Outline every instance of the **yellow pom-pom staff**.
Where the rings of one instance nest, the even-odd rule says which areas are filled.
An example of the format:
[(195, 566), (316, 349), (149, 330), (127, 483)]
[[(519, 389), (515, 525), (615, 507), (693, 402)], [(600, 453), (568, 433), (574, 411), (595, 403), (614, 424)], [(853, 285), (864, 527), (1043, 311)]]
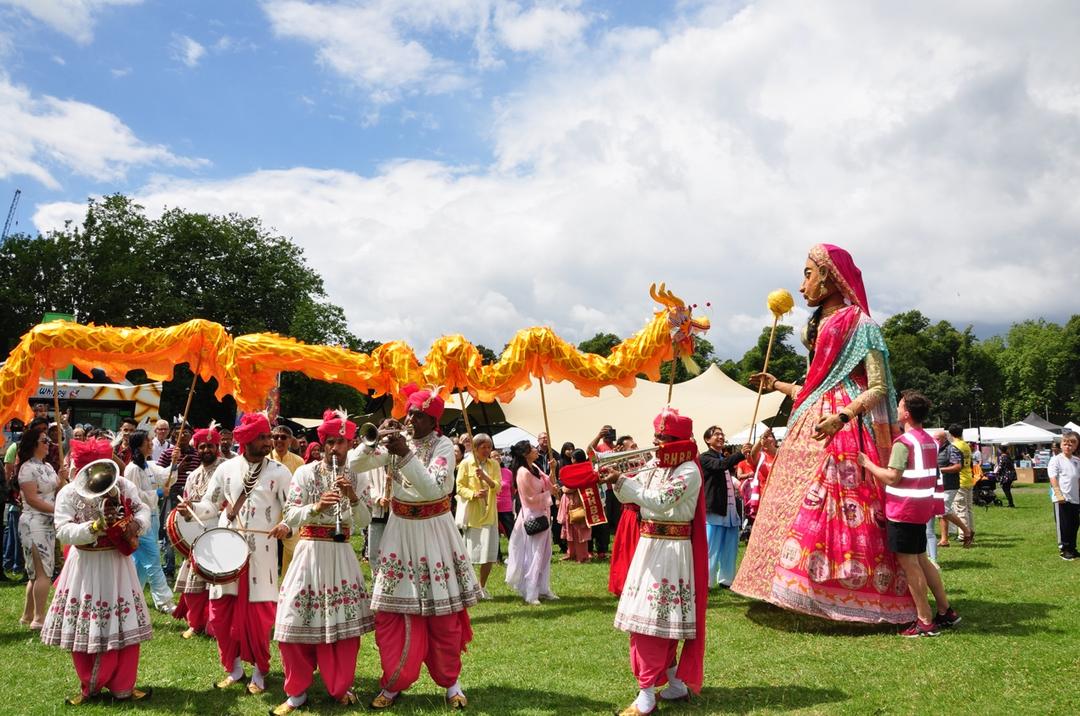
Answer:
[[(784, 289), (778, 289), (769, 293), (767, 300), (767, 305), (774, 318), (761, 373), (767, 372), (778, 323), (782, 317), (794, 308), (794, 300), (792, 294)], [(752, 420), (749, 440), (752, 444), (755, 439), (757, 416), (764, 383), (759, 381), (756, 401)]]

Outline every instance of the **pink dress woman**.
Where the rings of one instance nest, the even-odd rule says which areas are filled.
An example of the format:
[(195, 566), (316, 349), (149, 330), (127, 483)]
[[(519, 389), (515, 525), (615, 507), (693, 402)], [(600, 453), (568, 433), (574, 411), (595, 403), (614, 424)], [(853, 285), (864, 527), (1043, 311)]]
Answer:
[[(916, 618), (904, 575), (886, 544), (882, 488), (870, 475), (863, 475), (856, 462), (857, 453), (865, 451), (876, 464), (887, 464), (892, 441), (898, 431), (895, 411), (896, 399), (888, 364), (888, 351), (880, 328), (871, 320), (860, 273), (847, 252), (832, 245), (817, 245), (810, 250), (810, 263), (827, 275), (845, 299), (843, 307), (823, 317), (816, 312), (807, 334), (812, 359), (804, 385), (798, 386), (785, 440), (777, 453), (743, 561), (731, 590), (796, 611), (840, 621), (906, 623)], [(829, 439), (813, 439), (819, 419), (842, 412), (855, 416)]]

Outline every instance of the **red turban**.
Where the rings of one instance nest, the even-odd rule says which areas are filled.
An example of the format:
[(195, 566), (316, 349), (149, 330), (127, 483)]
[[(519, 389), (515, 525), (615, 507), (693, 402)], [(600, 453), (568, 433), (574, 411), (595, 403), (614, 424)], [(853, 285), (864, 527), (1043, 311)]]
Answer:
[(240, 453), (243, 454), (245, 446), (260, 435), (269, 434), (271, 430), (268, 417), (263, 413), (246, 413), (241, 420), (241, 424), (234, 429), (233, 434), (234, 440), (238, 443)]
[(324, 412), (322, 424), (318, 426), (317, 432), (320, 443), (324, 443), (328, 437), (337, 436), (341, 436), (351, 441), (354, 437), (357, 429), (356, 423), (347, 419), (347, 414), (342, 410), (335, 411), (329, 409)]
[(664, 408), (653, 421), (655, 435), (668, 435), (683, 440), (690, 440), (693, 435), (692, 418), (685, 416), (681, 416), (675, 408)]
[(216, 427), (212, 427), (198, 429), (194, 433), (192, 441), (193, 445), (197, 446), (203, 443), (208, 443), (220, 445), (221, 439), (220, 433)]
[(430, 390), (421, 390), (416, 384), (412, 383), (403, 388), (403, 392), (407, 399), (407, 405), (409, 409), (417, 409), (433, 417), (438, 422), (442, 415), (445, 407), (445, 403), (438, 393)]
[(72, 463), (76, 471), (93, 461), (101, 459), (111, 459), (114, 454), (112, 443), (106, 438), (98, 437), (85, 440), (79, 440), (71, 439), (70, 444), (70, 451)]

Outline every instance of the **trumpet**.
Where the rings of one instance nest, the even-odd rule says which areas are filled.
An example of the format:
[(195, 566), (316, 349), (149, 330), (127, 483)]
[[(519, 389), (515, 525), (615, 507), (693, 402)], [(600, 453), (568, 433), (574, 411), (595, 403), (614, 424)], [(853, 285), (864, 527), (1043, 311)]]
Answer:
[(398, 423), (400, 427), (395, 429), (392, 433), (380, 437), (379, 432), (379, 427), (373, 423), (367, 422), (360, 426), (358, 433), (363, 444), (369, 447), (374, 447), (385, 442), (390, 436), (390, 434), (400, 434), (410, 440), (413, 436), (413, 429), (411, 425), (406, 425), (402, 426)]
[(652, 453), (656, 451), (656, 447), (650, 447), (627, 451), (616, 451), (596, 454), (589, 460), (595, 472), (605, 467), (613, 467), (618, 474), (630, 473), (641, 469), (647, 462)]

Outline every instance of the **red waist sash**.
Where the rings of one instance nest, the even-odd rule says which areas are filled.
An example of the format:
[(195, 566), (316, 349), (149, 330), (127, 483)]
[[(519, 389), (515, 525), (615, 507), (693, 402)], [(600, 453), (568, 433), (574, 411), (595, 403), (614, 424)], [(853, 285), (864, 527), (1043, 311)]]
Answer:
[[(336, 530), (335, 526), (317, 525), (305, 525), (300, 528), (298, 535), (300, 539), (323, 541), (335, 541), (334, 537)], [(350, 539), (351, 533), (349, 528), (343, 527), (342, 532), (346, 540)]]
[(435, 501), (418, 503), (400, 501), (396, 499), (391, 499), (391, 506), (394, 515), (407, 519), (415, 519), (419, 520), (428, 519), (450, 512), (450, 498), (446, 497)]
[(640, 524), (640, 536), (658, 539), (668, 539), (689, 540), (691, 536), (691, 524), (688, 522), (670, 522), (664, 521), (642, 520)]

